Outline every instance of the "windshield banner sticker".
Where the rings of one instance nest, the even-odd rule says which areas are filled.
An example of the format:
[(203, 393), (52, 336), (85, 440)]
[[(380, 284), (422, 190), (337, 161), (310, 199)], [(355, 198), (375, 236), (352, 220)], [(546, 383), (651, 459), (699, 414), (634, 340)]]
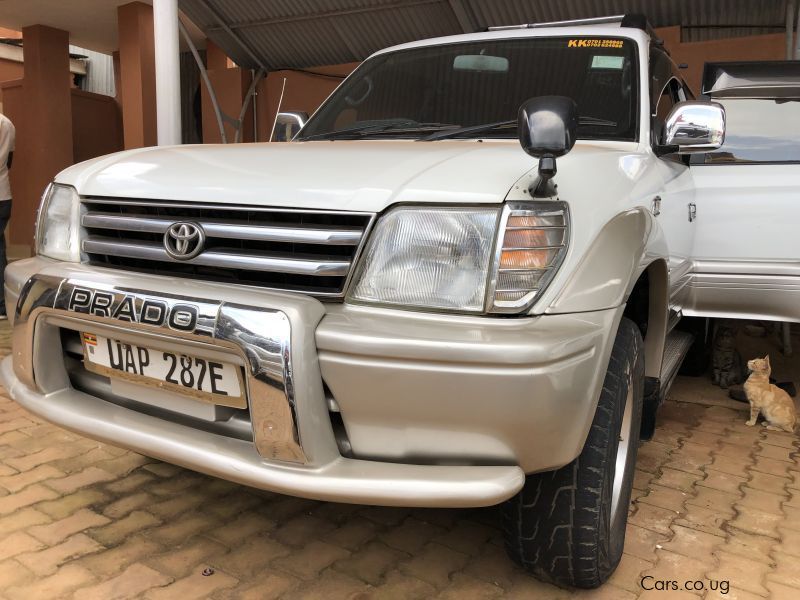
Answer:
[(623, 48), (623, 40), (611, 39), (590, 39), (582, 38), (580, 39), (572, 39), (568, 40), (568, 48)]

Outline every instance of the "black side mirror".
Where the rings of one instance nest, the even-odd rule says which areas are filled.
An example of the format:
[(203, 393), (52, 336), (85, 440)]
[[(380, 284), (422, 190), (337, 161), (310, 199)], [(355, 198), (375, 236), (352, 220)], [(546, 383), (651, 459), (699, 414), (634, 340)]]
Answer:
[(576, 139), (578, 123), (577, 105), (571, 98), (560, 96), (540, 96), (528, 100), (519, 108), (518, 125), (518, 133), (520, 144), (526, 153), (539, 159), (539, 170), (540, 182), (533, 194), (539, 196), (549, 196), (548, 183), (555, 175), (557, 171), (555, 159), (568, 153), (574, 145)]

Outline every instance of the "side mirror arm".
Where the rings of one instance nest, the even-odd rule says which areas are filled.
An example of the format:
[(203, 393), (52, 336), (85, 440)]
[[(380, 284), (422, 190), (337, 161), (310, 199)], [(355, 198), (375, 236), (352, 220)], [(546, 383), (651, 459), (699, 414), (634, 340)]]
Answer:
[(660, 157), (672, 154), (678, 153), (681, 148), (677, 145), (669, 145), (659, 144), (654, 146), (654, 154), (658, 157)]

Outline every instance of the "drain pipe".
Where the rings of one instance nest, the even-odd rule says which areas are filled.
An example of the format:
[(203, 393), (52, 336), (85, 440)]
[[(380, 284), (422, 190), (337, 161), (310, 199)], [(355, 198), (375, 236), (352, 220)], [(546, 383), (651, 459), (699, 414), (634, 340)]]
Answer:
[(200, 55), (190, 36), (189, 32), (181, 21), (179, 21), (180, 31), (184, 38), (195, 60), (207, 90), (215, 115), (220, 134), (221, 143), (226, 144), (227, 138), (224, 125), (225, 121), (213, 86), (209, 78), (206, 68)]
[[(249, 105), (251, 101), (256, 94), (256, 90), (258, 85), (265, 74), (264, 70), (259, 69), (258, 73), (250, 71), (253, 73), (251, 83), (244, 99), (238, 120), (238, 125), (235, 136), (235, 143), (239, 143), (241, 138), (242, 133), (244, 126), (244, 122)], [(254, 119), (254, 125), (255, 127), (256, 111), (256, 103), (253, 101)], [(253, 141), (257, 141), (255, 137)]]

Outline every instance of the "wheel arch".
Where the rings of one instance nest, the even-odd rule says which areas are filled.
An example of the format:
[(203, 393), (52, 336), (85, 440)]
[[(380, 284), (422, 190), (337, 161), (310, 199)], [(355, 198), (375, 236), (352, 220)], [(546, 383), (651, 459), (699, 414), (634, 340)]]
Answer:
[(651, 378), (660, 378), (667, 331), (669, 307), (668, 268), (666, 260), (657, 258), (645, 266), (633, 281), (625, 301), (626, 305), (624, 315), (634, 321), (640, 329), (644, 342), (645, 364), (645, 376)]

